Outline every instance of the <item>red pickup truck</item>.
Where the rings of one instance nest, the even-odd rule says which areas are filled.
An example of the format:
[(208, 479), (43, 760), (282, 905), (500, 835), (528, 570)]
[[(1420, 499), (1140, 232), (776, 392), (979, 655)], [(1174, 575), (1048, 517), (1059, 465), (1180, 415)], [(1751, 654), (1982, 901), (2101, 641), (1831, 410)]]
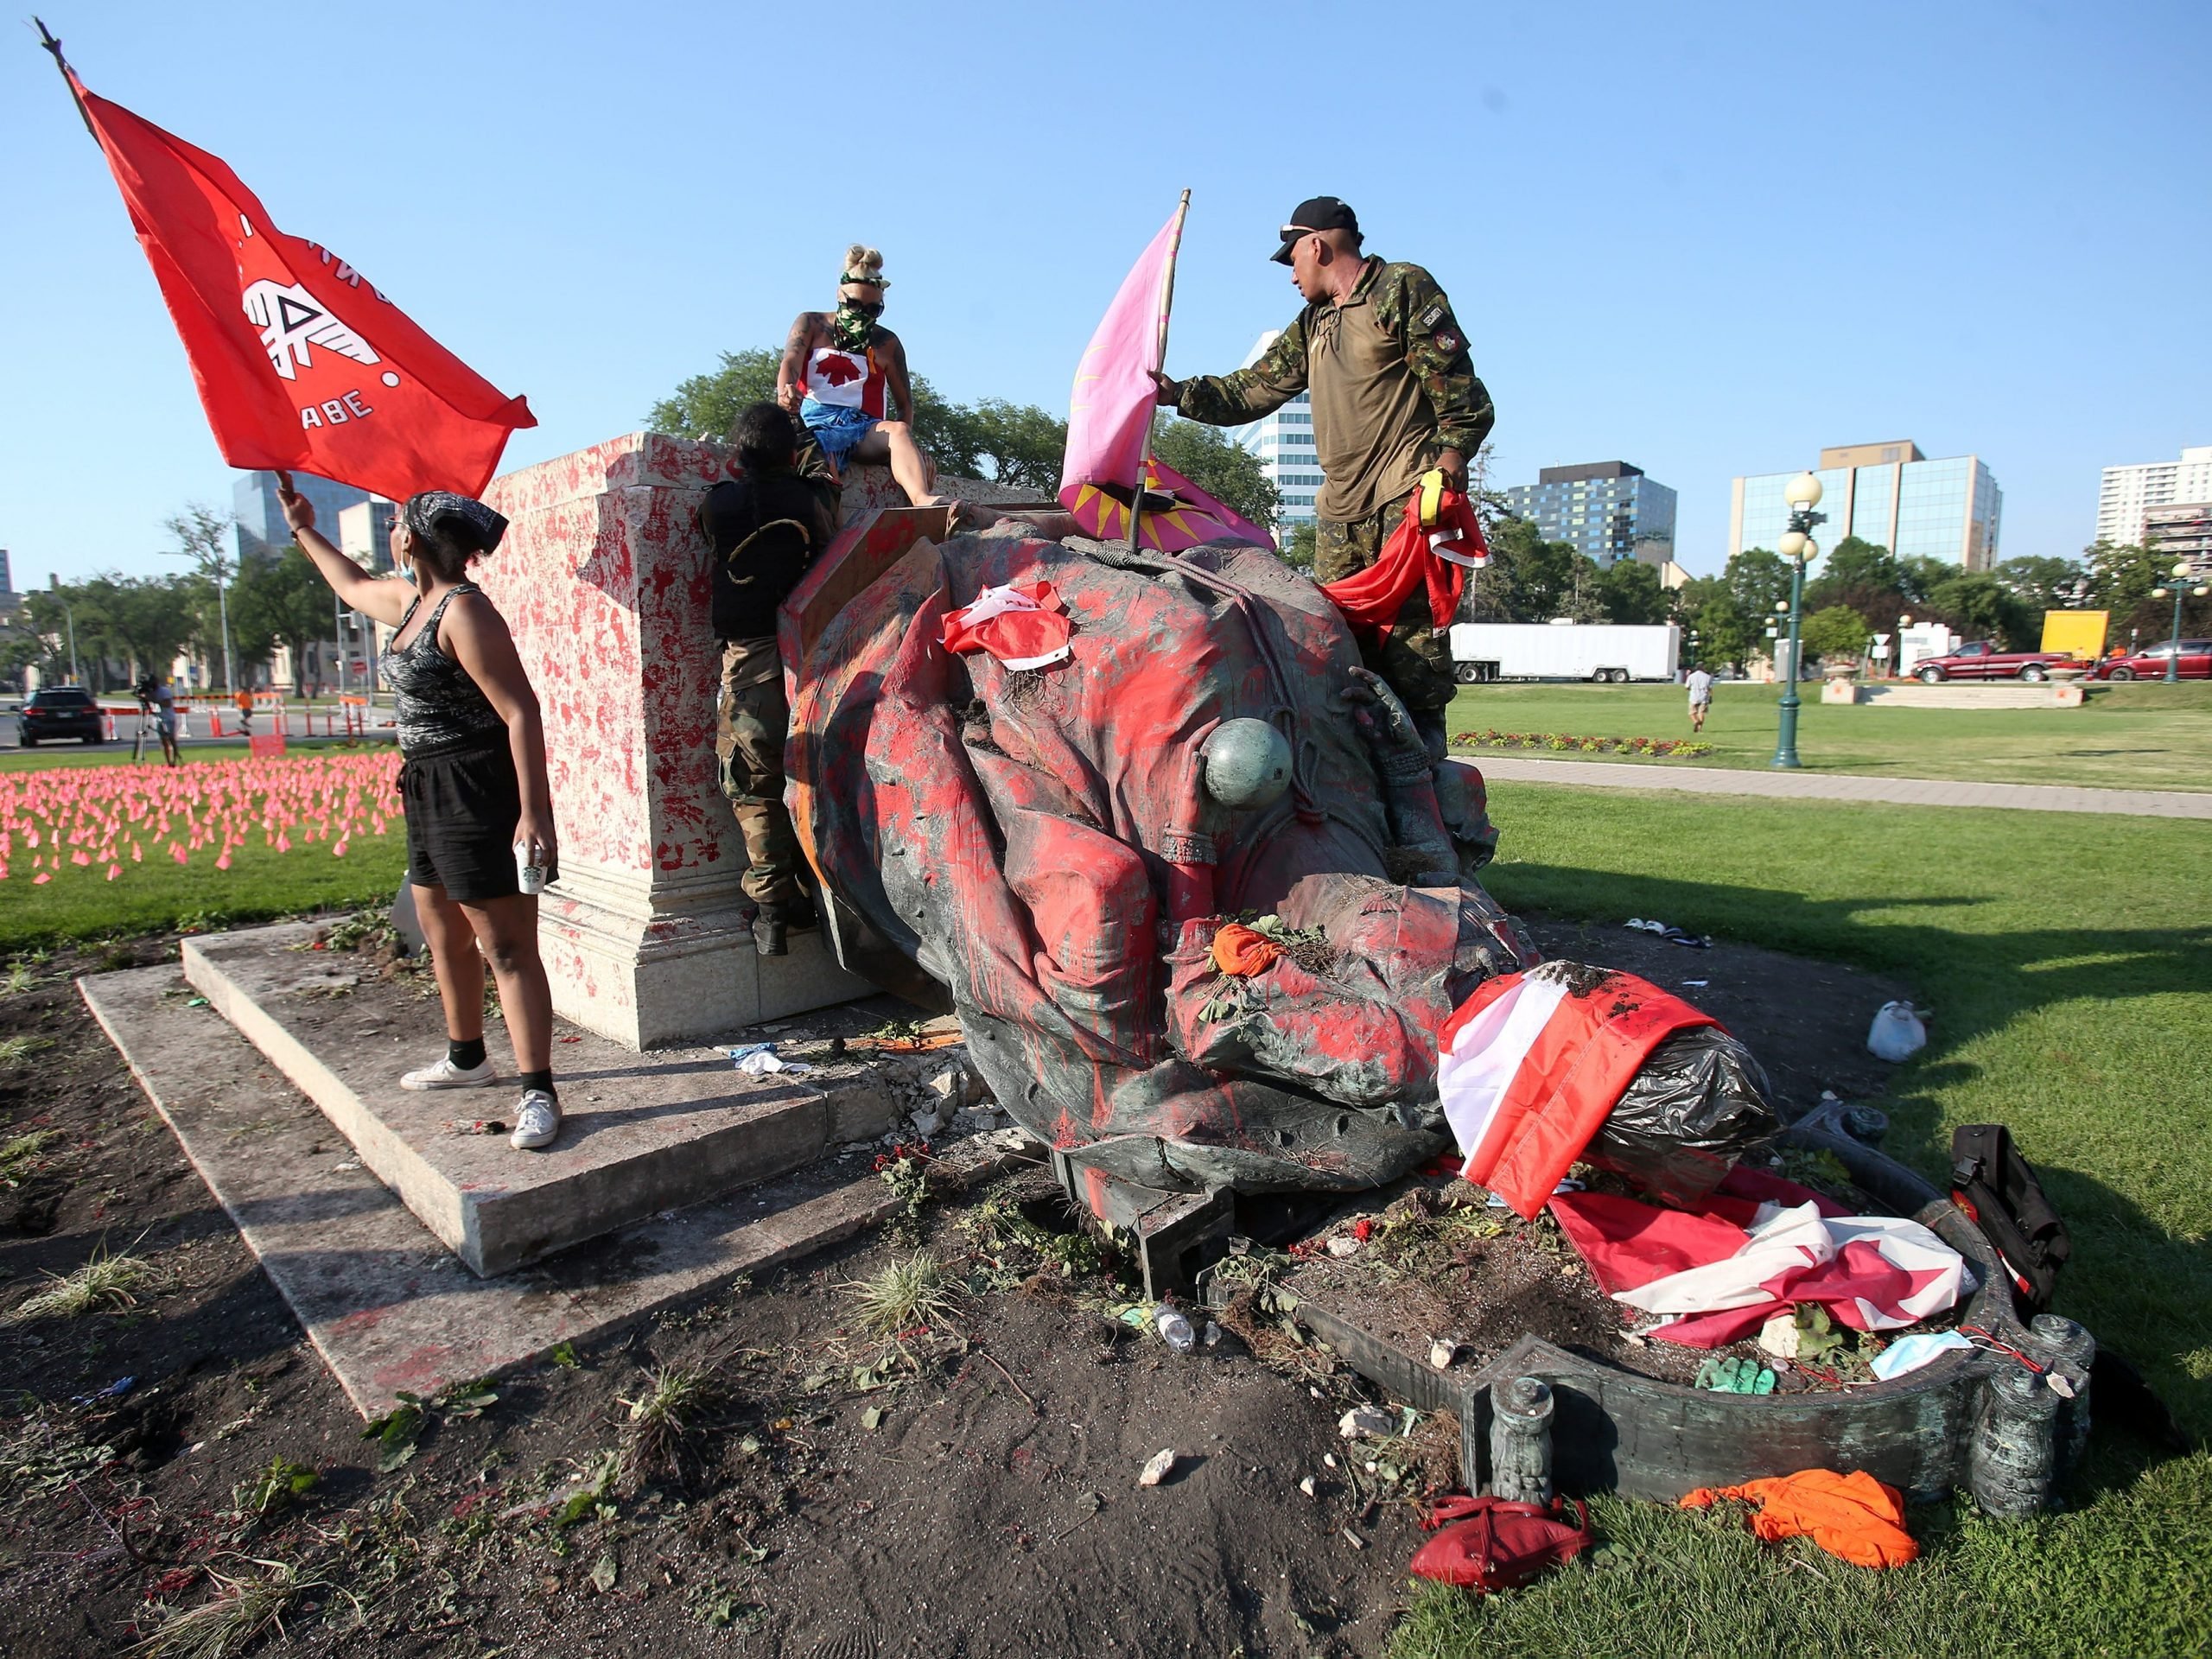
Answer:
[(1911, 671), (1922, 682), (1933, 684), (1953, 679), (2014, 677), (2032, 683), (2047, 680), (2055, 668), (2080, 665), (2073, 657), (2059, 652), (2004, 652), (1989, 640), (1962, 643), (1951, 654), (1924, 659)]

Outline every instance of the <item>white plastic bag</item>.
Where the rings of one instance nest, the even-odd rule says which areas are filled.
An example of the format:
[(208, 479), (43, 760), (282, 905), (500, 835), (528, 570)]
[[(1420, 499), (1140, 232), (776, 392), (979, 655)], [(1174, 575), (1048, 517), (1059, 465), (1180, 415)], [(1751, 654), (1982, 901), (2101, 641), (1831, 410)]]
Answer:
[(1868, 1049), (1878, 1057), (1891, 1063), (1903, 1062), (1927, 1045), (1926, 1029), (1910, 1001), (1893, 1001), (1885, 1004), (1873, 1019), (1867, 1039)]

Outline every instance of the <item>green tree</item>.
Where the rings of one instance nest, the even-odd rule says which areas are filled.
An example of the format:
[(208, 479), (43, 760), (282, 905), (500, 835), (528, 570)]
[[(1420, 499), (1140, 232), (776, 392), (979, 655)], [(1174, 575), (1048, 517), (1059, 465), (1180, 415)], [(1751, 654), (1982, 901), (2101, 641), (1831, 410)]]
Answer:
[(685, 438), (722, 441), (743, 409), (757, 402), (773, 401), (779, 353), (763, 347), (722, 353), (718, 369), (683, 380), (670, 397), (656, 404), (645, 416), (648, 429)]
[(1758, 617), (1772, 616), (1777, 601), (1787, 601), (1791, 587), (1790, 563), (1770, 550), (1753, 548), (1742, 550), (1730, 557), (1722, 579), (1737, 605), (1746, 613)]
[(1669, 596), (1662, 588), (1657, 567), (1631, 559), (1618, 561), (1605, 570), (1600, 580), (1599, 598), (1608, 621), (1627, 624), (1657, 624), (1667, 620), (1669, 609)]
[[(291, 651), (296, 694), (305, 694), (308, 646), (318, 640), (334, 639), (334, 615), (332, 594), (311, 562), (296, 545), (288, 545), (266, 556), (247, 561), (240, 571), (232, 610), (243, 654), (257, 662), (266, 657), (270, 644), (282, 645)], [(259, 643), (259, 650), (248, 653), (245, 648), (248, 640)]]
[(985, 398), (963, 411), (976, 463), (988, 463), (988, 474), (971, 467), (971, 474), (1027, 492), (1044, 501), (1055, 500), (1066, 448), (1067, 423), (1039, 407)]
[(1318, 527), (1312, 520), (1295, 523), (1282, 541), (1281, 556), (1285, 563), (1310, 575), (1314, 570), (1318, 537)]
[(1193, 421), (1167, 417), (1155, 429), (1154, 448), (1155, 457), (1236, 512), (1263, 529), (1273, 529), (1281, 512), (1280, 494), (1258, 455), (1230, 440), (1220, 429)]
[(1845, 605), (1834, 605), (1821, 609), (1805, 618), (1802, 625), (1802, 648), (1812, 657), (1826, 659), (1858, 658), (1865, 653), (1871, 631), (1857, 610)]
[(1692, 614), (1691, 624), (1698, 634), (1696, 655), (1702, 661), (1726, 663), (1739, 671), (1763, 641), (1763, 623), (1754, 619), (1729, 593), (1723, 591), (1714, 594)]
[[(177, 543), (175, 553), (191, 561), (200, 584), (192, 590), (196, 598), (192, 641), (223, 676), (223, 690), (232, 690), (233, 636), (227, 626), (227, 588), (236, 571), (233, 550), (233, 523), (204, 504), (192, 504), (181, 513), (169, 518), (165, 526)], [(326, 531), (334, 533), (335, 526), (324, 526)]]
[(1900, 570), (1888, 549), (1853, 536), (1846, 536), (1827, 554), (1821, 564), (1821, 581), (1848, 588), (1900, 588)]
[[(73, 583), (56, 588), (32, 590), (24, 595), (22, 631), (36, 649), (36, 655), (27, 657), (27, 665), (39, 666), (42, 677), (54, 678), (67, 673), (70, 664), (69, 620), (83, 595)], [(81, 662), (83, 653), (80, 642), (79, 656)]]
[(2083, 556), (2087, 568), (2087, 597), (2092, 607), (2112, 612), (2114, 621), (2131, 614), (2149, 600), (2154, 588), (2166, 584), (2172, 562), (2141, 545), (2100, 541), (2088, 547)]
[(1855, 537), (1846, 537), (1821, 563), (1819, 575), (1807, 584), (1803, 601), (1807, 612), (1840, 606), (1851, 607), (1871, 632), (1887, 632), (1894, 627), (1896, 618), (1911, 607), (1904, 590), (1904, 573), (1887, 549)]
[(2031, 649), (2039, 636), (2040, 611), (2034, 611), (1991, 573), (1955, 571), (1945, 581), (1933, 587), (1921, 607), (1967, 639), (1989, 639), (2007, 649)]
[(2087, 572), (2077, 561), (2032, 556), (2004, 560), (1995, 567), (1994, 575), (2031, 608), (2038, 611), (2073, 607), (2087, 584)]
[(1936, 590), (1960, 573), (1960, 567), (1948, 562), (1923, 556), (1906, 556), (1897, 560), (1900, 592), (1909, 607), (1926, 607)]
[(133, 674), (149, 671), (166, 676), (175, 656), (193, 633), (193, 620), (185, 601), (194, 579), (187, 577), (126, 578), (114, 573), (101, 573), (78, 588), (78, 630), (80, 651), (90, 639), (101, 656), (118, 658), (128, 664)]

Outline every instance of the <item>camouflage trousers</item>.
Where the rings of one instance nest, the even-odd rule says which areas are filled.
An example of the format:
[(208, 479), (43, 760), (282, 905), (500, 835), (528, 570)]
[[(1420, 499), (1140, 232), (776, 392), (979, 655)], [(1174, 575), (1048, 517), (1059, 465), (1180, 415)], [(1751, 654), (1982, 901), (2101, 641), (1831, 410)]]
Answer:
[[(1414, 587), (1388, 637), (1377, 645), (1362, 645), (1363, 664), (1381, 676), (1423, 727), (1441, 724), (1441, 714), (1457, 691), (1448, 635), (1436, 633), (1425, 585)], [(1386, 540), (1402, 522), (1407, 496), (1402, 495), (1360, 519), (1346, 522), (1321, 519), (1317, 525), (1314, 580), (1321, 584), (1342, 580), (1374, 565)], [(1447, 629), (1453, 618), (1442, 620)]]
[(784, 750), (790, 717), (775, 639), (767, 638), (725, 644), (718, 705), (716, 746), (719, 782), (744, 839), (748, 861), (742, 890), (757, 904), (791, 905), (804, 897), (799, 880), (800, 855), (785, 800)]

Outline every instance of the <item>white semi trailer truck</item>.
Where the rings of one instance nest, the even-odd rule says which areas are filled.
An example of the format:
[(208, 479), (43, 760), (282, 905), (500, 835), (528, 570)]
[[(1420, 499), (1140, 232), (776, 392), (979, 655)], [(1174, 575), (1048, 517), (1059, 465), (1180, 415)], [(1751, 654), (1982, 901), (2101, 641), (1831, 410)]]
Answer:
[(1458, 680), (1467, 684), (1502, 680), (1576, 680), (1602, 682), (1672, 681), (1679, 660), (1680, 629), (1675, 625), (1621, 625), (1561, 622), (1547, 624), (1460, 623), (1451, 626), (1450, 640)]

